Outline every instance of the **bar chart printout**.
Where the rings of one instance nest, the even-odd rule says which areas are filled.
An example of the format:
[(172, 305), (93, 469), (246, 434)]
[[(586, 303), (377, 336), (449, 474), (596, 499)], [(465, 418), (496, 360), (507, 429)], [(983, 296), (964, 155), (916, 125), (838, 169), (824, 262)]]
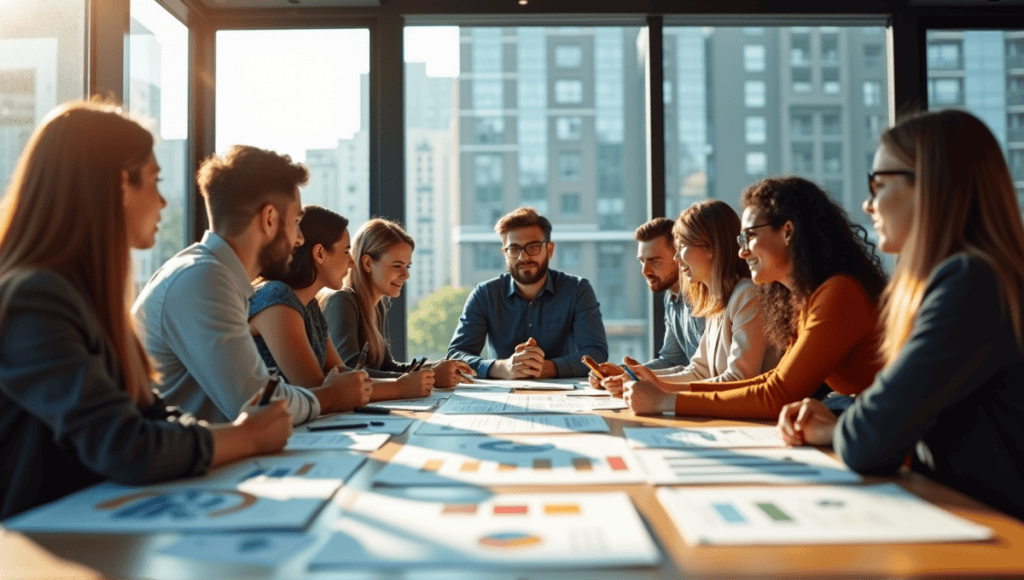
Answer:
[(808, 448), (755, 449), (639, 449), (634, 452), (647, 472), (650, 482), (657, 485), (735, 483), (855, 483), (861, 480), (860, 476), (819, 450)]
[(443, 502), (396, 497), (375, 493), (361, 493), (351, 502), (346, 500), (347, 512), (331, 525), (332, 537), (310, 563), (312, 570), (328, 570), (334, 568), (397, 566), (523, 567), (565, 568), (656, 565), (660, 559), (659, 552), (627, 495), (622, 492), (585, 494), (499, 494), (481, 501)]
[(592, 433), (568, 436), (548, 435), (513, 435), (498, 437), (483, 436), (411, 437), (373, 480), (376, 485), (405, 486), (482, 485), (580, 485), (614, 483), (639, 483), (647, 478), (622, 438)]
[(781, 448), (786, 447), (776, 427), (759, 427), (666, 428), (657, 427), (641, 428), (624, 428), (623, 432), (631, 447), (642, 448), (696, 449), (707, 448)]
[(733, 487), (726, 489), (663, 488), (658, 490), (658, 498), (688, 544), (737, 545), (926, 542), (955, 542), (984, 540), (993, 536), (990, 529), (959, 518), (921, 499), (893, 483), (863, 486)]

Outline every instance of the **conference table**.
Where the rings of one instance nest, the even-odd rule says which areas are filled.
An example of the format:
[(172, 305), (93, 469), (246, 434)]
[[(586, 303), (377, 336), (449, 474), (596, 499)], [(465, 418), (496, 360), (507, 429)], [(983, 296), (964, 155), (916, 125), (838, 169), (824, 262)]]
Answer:
[[(956, 543), (922, 543), (731, 546), (695, 546), (687, 543), (657, 499), (655, 487), (649, 484), (566, 486), (494, 486), (488, 490), (495, 493), (514, 493), (623, 491), (628, 494), (661, 551), (661, 563), (653, 567), (497, 570), (479, 569), (358, 569), (310, 570), (309, 561), (331, 533), (329, 526), (344, 510), (337, 502), (329, 502), (305, 532), (313, 539), (297, 553), (276, 565), (229, 563), (184, 559), (162, 553), (162, 548), (181, 539), (181, 533), (159, 533), (146, 535), (34, 533), (0, 535), (0, 579), (38, 577), (23, 570), (33, 565), (28, 554), (37, 549), (53, 568), (46, 568), (49, 577), (88, 577), (166, 579), (280, 578), (423, 579), (486, 579), (537, 580), (551, 578), (634, 579), (747, 577), (751, 578), (838, 577), (860, 578), (925, 577), (1024, 577), (1024, 524), (959, 493), (912, 472), (905, 471), (894, 477), (867, 477), (864, 483), (893, 482), (923, 499), (969, 521), (986, 526), (995, 532), (992, 540)], [(621, 436), (624, 428), (648, 426), (679, 427), (708, 427), (768, 425), (764, 422), (687, 418), (636, 416), (629, 409), (593, 411), (607, 421), (611, 434)], [(370, 490), (375, 476), (415, 430), (415, 424), (374, 452), (341, 489)], [(396, 415), (422, 420), (428, 412), (395, 411)], [(19, 554), (24, 554), (20, 567), (15, 565)]]

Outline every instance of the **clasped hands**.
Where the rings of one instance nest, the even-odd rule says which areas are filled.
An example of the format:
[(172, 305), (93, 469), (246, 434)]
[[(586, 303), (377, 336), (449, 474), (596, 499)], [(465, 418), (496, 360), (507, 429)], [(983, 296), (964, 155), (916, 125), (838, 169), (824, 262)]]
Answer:
[(496, 378), (505, 379), (520, 379), (543, 378), (555, 376), (553, 362), (545, 360), (545, 353), (537, 344), (536, 340), (531, 337), (526, 341), (516, 346), (513, 355), (506, 359), (499, 359), (492, 365), (490, 374)]

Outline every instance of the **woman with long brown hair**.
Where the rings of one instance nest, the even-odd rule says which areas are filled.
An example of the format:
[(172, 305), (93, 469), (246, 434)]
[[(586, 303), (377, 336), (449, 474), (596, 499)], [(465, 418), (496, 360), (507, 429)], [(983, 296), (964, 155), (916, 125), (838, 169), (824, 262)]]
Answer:
[(205, 425), (166, 407), (151, 387), (151, 366), (128, 315), (129, 249), (153, 246), (161, 209), (166, 205), (157, 188), (159, 168), (153, 155), (153, 135), (112, 105), (95, 102), (76, 102), (57, 107), (32, 135), (14, 171), (0, 218), (0, 440), (4, 441), (0, 455), (7, 474), (0, 481), (0, 520), (108, 478), (121, 483), (136, 484), (205, 473), (209, 468), (253, 454), (281, 450), (291, 432), (291, 418), (280, 401), (241, 417), (232, 425)]
[(631, 406), (651, 413), (673, 411), (678, 415), (775, 419), (784, 405), (811, 395), (823, 381), (840, 394), (851, 395), (867, 389), (881, 365), (877, 360), (878, 318), (877, 301), (887, 281), (864, 229), (851, 223), (843, 210), (815, 184), (797, 176), (767, 178), (749, 187), (739, 200), (743, 209), (739, 233), (739, 257), (745, 260), (760, 291), (766, 334), (777, 347), (787, 349), (777, 367), (765, 373), (740, 381), (688, 383), (688, 391), (678, 393), (674, 401), (646, 401), (648, 390), (631, 389), (632, 383), (626, 382), (627, 393)]
[(863, 208), (872, 218), (883, 251), (899, 255), (895, 273), (883, 296), (884, 339), (880, 351), (885, 366), (873, 383), (838, 419), (817, 401), (805, 400), (788, 406), (779, 415), (779, 428), (789, 444), (834, 444), (837, 454), (856, 472), (891, 474), (911, 455), (911, 468), (1024, 520), (1024, 336), (1024, 229), (1016, 193), (999, 143), (983, 123), (968, 112), (949, 110), (912, 116), (883, 133), (869, 177), (869, 196)]
[[(375, 217), (362, 225), (353, 238), (353, 255), (356, 262), (345, 279), (344, 288), (321, 298), (332, 340), (342, 360), (351, 366), (357, 360), (364, 346), (369, 347), (365, 366), (372, 378), (394, 378), (400, 384), (415, 380), (425, 380), (416, 372), (410, 373), (411, 363), (401, 363), (394, 361), (390, 351), (387, 321), (388, 300), (398, 297), (409, 275), (415, 243), (398, 223)], [(430, 383), (440, 387), (451, 387), (468, 380), (464, 376), (476, 374), (466, 363), (454, 360), (443, 360), (422, 365), (429, 373)]]
[[(706, 326), (697, 350), (688, 365), (675, 373), (658, 373), (640, 365), (630, 365), (641, 381), (633, 386), (631, 402), (655, 405), (674, 402), (675, 393), (686, 391), (690, 382), (720, 382), (747, 379), (773, 368), (780, 358), (778, 352), (765, 338), (757, 288), (752, 282), (747, 264), (739, 258), (736, 234), (740, 226), (740, 219), (732, 207), (720, 200), (707, 200), (695, 203), (681, 213), (675, 222), (672, 230), (676, 252), (675, 258), (680, 270), (681, 289), (694, 316), (704, 318)], [(614, 394), (621, 393), (621, 374), (602, 381), (602, 385)], [(646, 412), (647, 408), (635, 407), (634, 412)]]

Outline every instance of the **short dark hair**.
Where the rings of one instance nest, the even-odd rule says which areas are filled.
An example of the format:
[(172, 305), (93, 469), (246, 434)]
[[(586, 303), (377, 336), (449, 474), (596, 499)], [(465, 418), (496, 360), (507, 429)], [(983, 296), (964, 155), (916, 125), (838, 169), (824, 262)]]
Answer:
[(496, 232), (503, 237), (513, 230), (528, 227), (539, 227), (543, 232), (546, 241), (550, 241), (552, 228), (550, 221), (546, 218), (542, 216), (532, 207), (520, 207), (499, 219), (495, 227)]
[(308, 181), (309, 172), (305, 165), (292, 162), (290, 156), (250, 146), (235, 145), (224, 155), (214, 154), (203, 161), (197, 173), (198, 184), (206, 202), (207, 213), (212, 229), (223, 235), (232, 236), (240, 234), (251, 221), (267, 203), (273, 203), (283, 212), (284, 203), (293, 199), (293, 192)]
[(661, 237), (665, 238), (669, 245), (673, 246), (673, 230), (674, 222), (664, 217), (657, 217), (643, 224), (636, 229), (634, 233), (636, 241), (641, 242), (649, 242)]
[(319, 244), (329, 251), (342, 237), (347, 229), (349, 223), (348, 219), (328, 209), (314, 205), (306, 205), (299, 226), (304, 239), (303, 244), (294, 250), (292, 262), (286, 275), (278, 276), (271, 273), (261, 275), (266, 279), (279, 280), (297, 290), (309, 287), (315, 282), (317, 275), (316, 265), (312, 256), (313, 248)]

